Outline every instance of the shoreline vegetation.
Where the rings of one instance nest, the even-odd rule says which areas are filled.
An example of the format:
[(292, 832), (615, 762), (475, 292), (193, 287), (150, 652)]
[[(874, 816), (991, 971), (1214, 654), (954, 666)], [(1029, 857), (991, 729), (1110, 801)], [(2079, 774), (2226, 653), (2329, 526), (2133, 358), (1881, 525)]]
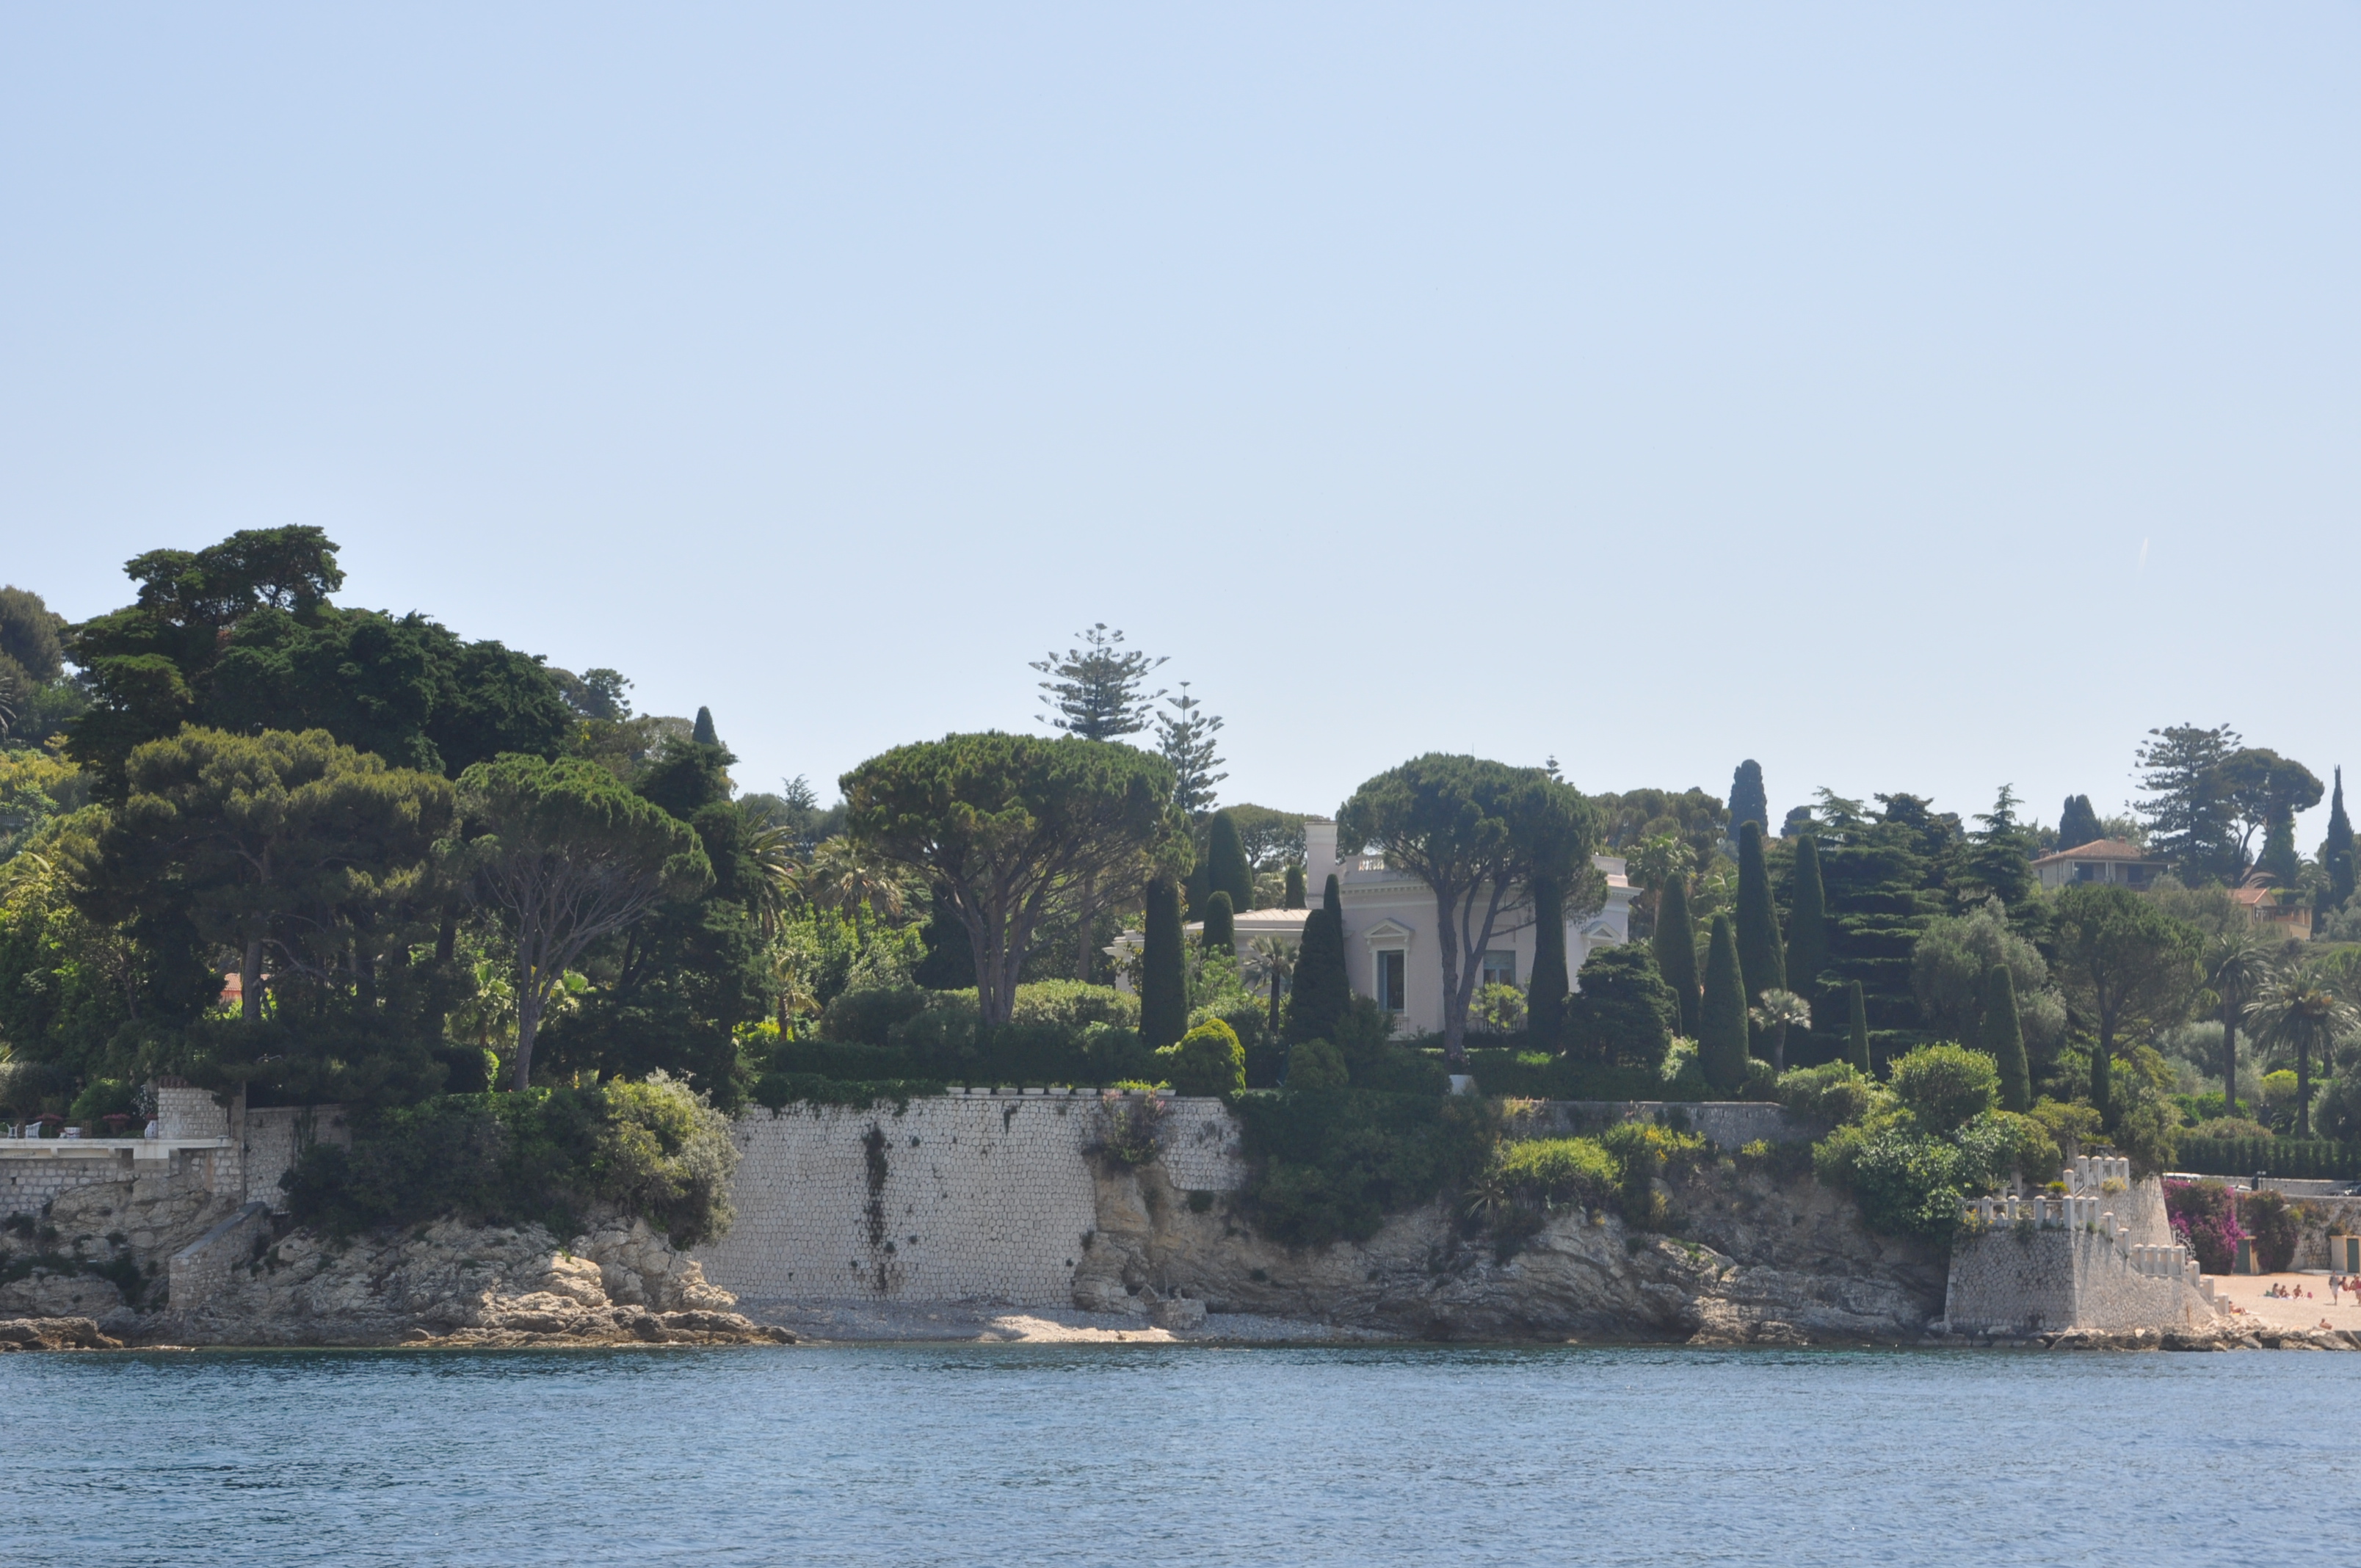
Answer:
[[(1307, 885), (1304, 814), (1221, 799), (1220, 720), (1198, 696), (1148, 690), (1155, 660), (1102, 624), (1037, 663), (1046, 734), (980, 730), (893, 748), (843, 774), (831, 805), (803, 777), (749, 790), (714, 717), (639, 714), (617, 670), (568, 671), (431, 620), (345, 605), (335, 543), (299, 526), (131, 560), (132, 603), (71, 625), (25, 587), (0, 589), (0, 1113), (31, 1135), (137, 1134), (167, 1080), (250, 1107), (342, 1105), (352, 1136), (306, 1149), (280, 1196), (288, 1224), (334, 1251), (456, 1223), (489, 1231), (639, 1223), (683, 1252), (729, 1227), (732, 1116), (831, 1106), (899, 1108), (947, 1088), (1068, 1085), (1221, 1096), (1239, 1120), (1250, 1176), (1227, 1219), (1261, 1243), (1308, 1254), (1359, 1246), (1429, 1211), (1455, 1246), (1506, 1268), (1574, 1218), (1684, 1245), (1681, 1183), (1704, 1178), (1817, 1194), (1868, 1235), (1939, 1255), (1967, 1199), (2006, 1184), (2043, 1189), (2077, 1153), (2121, 1153), (2136, 1170), (2361, 1179), (2361, 907), (2341, 785), (2221, 726), (2157, 729), (2136, 756), (2147, 796), (2132, 815), (2103, 819), (2081, 795), (2041, 824), (2010, 789), (1967, 819), (1904, 792), (1853, 801), (1822, 788), (1773, 821), (1760, 767), (1739, 763), (1725, 798), (1696, 787), (1585, 793), (1558, 770), (1428, 753), (1368, 779), (1333, 809), (1340, 836), (1426, 884), (1442, 953), (1440, 1026), (1414, 1035), (1351, 982), (1337, 879)], [(126, 1241), (66, 1251), (48, 1209), (10, 1218), (0, 1297), (37, 1280), (103, 1281), (133, 1313), (162, 1307), (159, 1258)], [(1677, 1105), (1733, 1099), (1784, 1105), (1814, 1135), (1718, 1151), (1685, 1128)], [(1567, 970), (1561, 915), (1605, 906), (1598, 855), (1620, 859), (1631, 890), (1631, 936)], [(1528, 1101), (1669, 1103), (1663, 1122), (1530, 1137), (1516, 1109)], [(2207, 1191), (2175, 1197), (2174, 1225), (2195, 1245), (2228, 1234)], [(1301, 910), (1300, 940), (1241, 935), (1243, 914)], [(2330, 797), (2328, 836), (2308, 855), (2292, 841), (2294, 816)], [(1530, 974), (1497, 967), (1500, 941), (1538, 925)]]

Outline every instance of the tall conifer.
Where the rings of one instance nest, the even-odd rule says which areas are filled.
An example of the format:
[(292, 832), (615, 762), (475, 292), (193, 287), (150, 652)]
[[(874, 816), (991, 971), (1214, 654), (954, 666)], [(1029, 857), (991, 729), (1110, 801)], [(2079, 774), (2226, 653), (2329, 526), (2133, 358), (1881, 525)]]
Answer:
[(1714, 915), (1700, 1009), (1699, 1065), (1708, 1083), (1726, 1094), (1742, 1089), (1747, 1078), (1749, 1013), (1734, 933), (1727, 914)]
[(1742, 992), (1751, 1003), (1767, 991), (1787, 989), (1776, 909), (1771, 890), (1764, 847), (1764, 828), (1758, 822), (1747, 822), (1740, 829), (1740, 869), (1735, 939), (1742, 982)]
[(1227, 891), (1216, 890), (1209, 894), (1201, 937), (1201, 948), (1206, 952), (1219, 951), (1235, 954), (1235, 945), (1233, 904)]
[(1565, 930), (1563, 890), (1553, 880), (1536, 880), (1532, 891), (1535, 925), (1536, 947), (1528, 992), (1528, 1037), (1532, 1048), (1554, 1053), (1564, 1049), (1563, 1025), (1569, 990)]
[(1316, 1038), (1333, 1040), (1352, 993), (1345, 964), (1340, 894), (1337, 878), (1332, 874), (1326, 880), (1323, 906), (1307, 914), (1285, 1016), (1285, 1038), (1290, 1044)]
[(1795, 839), (1793, 893), (1790, 910), (1784, 967), (1786, 988), (1801, 995), (1817, 1014), (1821, 973), (1827, 965), (1826, 896), (1816, 839), (1807, 827)]
[(2028, 1066), (2012, 972), (2005, 964), (1995, 964), (1984, 973), (1981, 1047), (1993, 1058), (2000, 1072), (2002, 1109), (2021, 1113), (2030, 1110), (2031, 1099)]
[(1158, 876), (1147, 885), (1140, 991), (1141, 1042), (1153, 1050), (1177, 1043), (1186, 1031), (1188, 1012), (1180, 890), (1169, 876)]
[(2088, 795), (2066, 796), (2058, 830), (2057, 848), (2061, 851), (2098, 840), (2102, 835), (2101, 824)]
[(2356, 888), (2355, 835), (2345, 807), (2340, 766), (2335, 769), (2331, 814), (2322, 854), (2322, 868), (2327, 878), (2327, 896), (2332, 908), (2341, 907), (2352, 897)]
[(1857, 979), (1848, 984), (1849, 1011), (1848, 1055), (1855, 1068), (1865, 1075), (1871, 1071), (1870, 1047), (1864, 993), (1861, 984)]
[(1695, 938), (1685, 879), (1675, 874), (1659, 892), (1655, 929), (1653, 943), (1660, 972), (1679, 999), (1679, 1033), (1692, 1039), (1697, 1038), (1700, 1027), (1700, 997)]
[(1767, 801), (1761, 767), (1753, 759), (1742, 761), (1734, 773), (1730, 805), (1730, 835), (1738, 837), (1744, 822), (1751, 820), (1761, 824), (1766, 832), (1769, 828)]
[(1206, 893), (1226, 892), (1230, 896), (1233, 914), (1253, 908), (1253, 871), (1238, 829), (1229, 812), (1224, 809), (1213, 814), (1209, 825), (1207, 852), (1208, 872)]
[(700, 706), (694, 719), (692, 738), (693, 743), (702, 746), (716, 746), (719, 744), (716, 727), (708, 707)]
[(1285, 869), (1282, 907), (1288, 909), (1301, 909), (1306, 907), (1306, 880), (1303, 867), (1299, 864), (1290, 864)]

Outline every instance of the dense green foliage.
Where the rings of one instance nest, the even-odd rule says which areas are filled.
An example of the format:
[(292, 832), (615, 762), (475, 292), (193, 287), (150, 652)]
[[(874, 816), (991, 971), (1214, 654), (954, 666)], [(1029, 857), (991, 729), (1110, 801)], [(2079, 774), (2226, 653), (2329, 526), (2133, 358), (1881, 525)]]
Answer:
[(1740, 762), (1734, 773), (1730, 800), (1729, 828), (1732, 838), (1741, 835), (1744, 823), (1752, 821), (1767, 833), (1771, 826), (1763, 773), (1759, 763), (1751, 758)]
[(1701, 1030), (1701, 987), (1697, 963), (1697, 942), (1689, 911), (1686, 878), (1677, 878), (1663, 890), (1652, 944), (1662, 977), (1675, 995), (1679, 1013), (1678, 1033), (1697, 1039)]
[(1170, 802), (1173, 778), (1163, 760), (1118, 743), (1068, 736), (1055, 740), (994, 731), (898, 747), (865, 762), (842, 777), (851, 831), (882, 856), (940, 884), (969, 934), (984, 1017), (1005, 1023), (1035, 930), (1064, 889), (1084, 882), (1113, 885), (1181, 831)]
[(1472, 1098), (1392, 1093), (1355, 1089), (1250, 1091), (1232, 1100), (1252, 1173), (1241, 1204), (1257, 1233), (1288, 1245), (1318, 1247), (1338, 1240), (1363, 1241), (1375, 1234), (1387, 1217), (1471, 1182), (1488, 1164), (1497, 1133), (1497, 1117), (1488, 1102)]
[(1863, 992), (1860, 981), (1854, 980), (1847, 985), (1848, 1009), (1847, 1061), (1859, 1072), (1865, 1074), (1871, 1070), (1871, 1049)]
[(1203, 1096), (1232, 1095), (1246, 1090), (1246, 1053), (1237, 1035), (1228, 1024), (1215, 1017), (1195, 1025), (1176, 1044), (1156, 1051), (1160, 1072), (1178, 1094)]
[(1234, 912), (1254, 909), (1254, 873), (1236, 824), (1228, 811), (1215, 811), (1208, 824), (1205, 859), (1207, 894), (1227, 893)]
[[(1786, 990), (1783, 944), (1765, 854), (1765, 835), (1760, 824), (1740, 825), (1739, 889), (1736, 914), (1736, 946), (1743, 992), (1751, 1008), (1767, 991)], [(1767, 1047), (1757, 1051), (1768, 1056)]]
[(728, 1190), (736, 1158), (726, 1119), (675, 1083), (658, 1076), (644, 1083), (443, 1098), (374, 1113), (355, 1128), (352, 1147), (320, 1141), (307, 1150), (285, 1180), (290, 1210), (299, 1221), (344, 1235), (376, 1225), (406, 1225), (454, 1214), (482, 1223), (541, 1223), (566, 1237), (603, 1210), (643, 1217), (686, 1247), (723, 1233), (731, 1222)]
[[(1645, 946), (1629, 944), (1600, 948), (1588, 955), (1579, 974), (1580, 990), (1566, 1001), (1564, 1048), (1576, 1062), (1657, 1072), (1665, 1061), (1678, 1021), (1677, 999), (1658, 972), (1653, 953)], [(1550, 1048), (1538, 1036), (1532, 1040), (1536, 1048)]]
[(2001, 1107), (2015, 1113), (2029, 1112), (2032, 1102), (2030, 1075), (2012, 972), (2006, 966), (1996, 965), (1985, 972), (1985, 992), (1981, 1046), (1997, 1067)]
[(1727, 915), (1716, 915), (1712, 926), (1700, 1014), (1699, 1063), (1708, 1082), (1724, 1092), (1736, 1092), (1745, 1082), (1748, 1056), (1748, 1010), (1733, 929)]
[(1428, 753), (1364, 782), (1340, 809), (1337, 825), (1339, 843), (1379, 845), (1390, 868), (1420, 877), (1435, 900), (1444, 984), (1443, 1033), (1446, 1058), (1457, 1063), (1464, 1056), (1470, 1005), (1480, 981), (1480, 962), (1519, 897), (1540, 876), (1568, 885), (1587, 864), (1597, 836), (1597, 815), (1578, 792), (1543, 768), (1518, 768), (1474, 757)]
[(1142, 1037), (1150, 1048), (1160, 1048), (1177, 1042), (1186, 1030), (1188, 1011), (1182, 948), (1183, 940), (1180, 889), (1170, 876), (1153, 878), (1147, 887), (1140, 980)]
[(1284, 1034), (1290, 1044), (1317, 1038), (1335, 1039), (1338, 1025), (1352, 997), (1344, 943), (1341, 895), (1337, 878), (1333, 873), (1326, 878), (1321, 907), (1307, 914), (1293, 978), (1293, 988), (1284, 1006)]
[(1784, 967), (1786, 988), (1801, 995), (1817, 1014), (1821, 978), (1828, 962), (1825, 886), (1821, 877), (1817, 839), (1807, 831), (1796, 839), (1794, 849), (1791, 899)]
[(1235, 947), (1234, 911), (1229, 893), (1217, 889), (1208, 895), (1200, 938), (1201, 948), (1208, 952), (1234, 953)]
[(2096, 841), (2103, 837), (2103, 830), (2097, 815), (2087, 794), (2066, 796), (2057, 831), (2056, 849), (2061, 851)]

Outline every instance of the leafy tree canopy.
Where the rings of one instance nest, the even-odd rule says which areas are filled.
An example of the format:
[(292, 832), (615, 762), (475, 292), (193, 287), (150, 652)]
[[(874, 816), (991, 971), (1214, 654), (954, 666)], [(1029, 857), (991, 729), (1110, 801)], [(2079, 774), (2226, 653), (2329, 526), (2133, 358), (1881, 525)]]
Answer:
[(1467, 1010), (1480, 979), (1479, 961), (1495, 935), (1519, 918), (1537, 876), (1570, 884), (1586, 866), (1597, 835), (1597, 816), (1580, 793), (1543, 769), (1516, 767), (1467, 756), (1428, 753), (1363, 783), (1338, 815), (1339, 842), (1380, 846), (1389, 867), (1424, 880), (1436, 900), (1444, 994), (1445, 1057), (1454, 1063), (1464, 1060)]
[(1117, 743), (1067, 737), (1053, 740), (992, 731), (902, 746), (866, 762), (841, 778), (851, 833), (880, 853), (925, 874), (943, 887), (969, 934), (974, 956), (982, 1016), (988, 1026), (1006, 1023), (1027, 952), (1052, 901), (1084, 881), (1109, 883), (1144, 871), (1147, 860), (1175, 840), (1185, 846), (1185, 823), (1170, 807), (1171, 773), (1162, 759)]

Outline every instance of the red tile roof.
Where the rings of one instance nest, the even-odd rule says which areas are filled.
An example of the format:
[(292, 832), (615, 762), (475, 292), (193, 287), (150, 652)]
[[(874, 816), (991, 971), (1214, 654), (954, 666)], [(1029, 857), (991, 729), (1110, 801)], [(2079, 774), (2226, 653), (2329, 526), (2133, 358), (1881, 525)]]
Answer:
[(2033, 863), (2037, 865), (2063, 861), (2147, 861), (2152, 859), (2146, 851), (2125, 840), (2100, 839), (2039, 858)]

